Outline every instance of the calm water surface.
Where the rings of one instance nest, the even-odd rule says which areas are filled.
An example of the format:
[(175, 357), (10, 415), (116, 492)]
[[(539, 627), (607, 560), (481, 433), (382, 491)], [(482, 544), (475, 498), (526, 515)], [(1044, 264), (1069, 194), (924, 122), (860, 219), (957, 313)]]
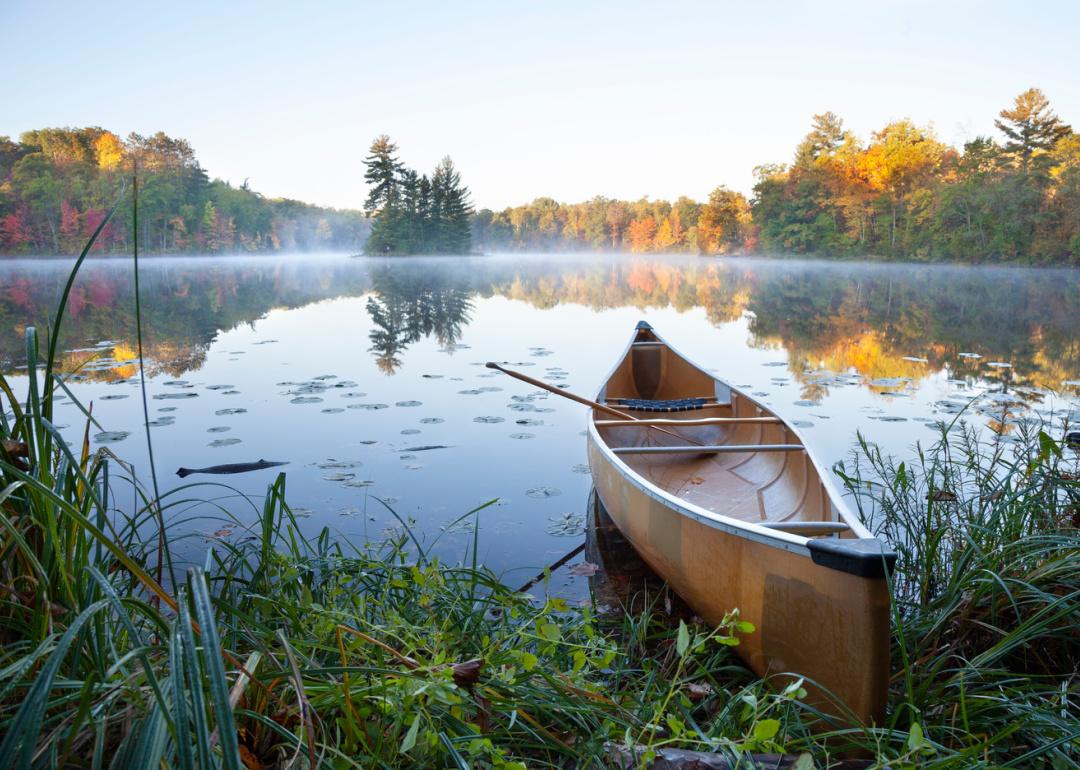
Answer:
[[(389, 260), (306, 255), (289, 258), (161, 259), (143, 262), (142, 284), (152, 438), (162, 491), (199, 479), (222, 481), (260, 498), (277, 469), (236, 476), (176, 478), (175, 469), (263, 459), (287, 461), (288, 497), (312, 533), (325, 526), (344, 538), (378, 538), (400, 526), (386, 506), (411, 523), (435, 552), (458, 559), (472, 543), (471, 522), (458, 517), (490, 499), (499, 502), (479, 514), (481, 559), (512, 582), (521, 582), (580, 542), (590, 480), (585, 462), (584, 408), (483, 368), (492, 359), (591, 397), (642, 317), (691, 359), (746, 388), (803, 428), (820, 456), (832, 462), (850, 457), (856, 430), (900, 457), (934, 439), (933, 422), (950, 419), (973, 398), (969, 420), (1008, 432), (1024, 419), (1080, 413), (1080, 275), (1074, 272), (684, 258), (539, 256)], [(111, 260), (88, 263), (78, 281), (64, 328), (64, 370), (73, 372), (72, 391), (94, 411), (104, 430), (90, 430), (94, 446), (108, 445), (150, 482), (137, 373), (130, 264)], [(0, 262), (0, 366), (25, 390), (23, 328), (33, 323), (44, 329), (67, 276), (68, 262)], [(204, 508), (185, 511), (183, 556), (200, 561), (218, 537), (243, 538), (244, 527), (224, 524)], [(81, 441), (84, 420), (66, 403), (57, 419), (70, 441)], [(575, 578), (562, 571), (555, 587), (573, 592)], [(234, 502), (229, 506), (248, 522), (256, 514)]]

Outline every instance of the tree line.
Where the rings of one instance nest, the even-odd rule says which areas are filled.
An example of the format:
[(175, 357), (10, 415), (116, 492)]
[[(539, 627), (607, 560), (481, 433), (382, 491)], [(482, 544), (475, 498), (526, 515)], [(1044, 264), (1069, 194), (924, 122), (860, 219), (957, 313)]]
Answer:
[(499, 211), (479, 210), (473, 220), (474, 243), (483, 251), (543, 251), (580, 250), (717, 254), (750, 253), (978, 262), (1011, 261), (1053, 264), (1080, 264), (1080, 137), (1054, 113), (1045, 94), (1034, 88), (1021, 93), (994, 121), (1001, 137), (977, 137), (958, 149), (939, 141), (932, 129), (904, 120), (889, 123), (865, 142), (844, 127), (841, 119), (830, 112), (814, 116), (810, 132), (798, 146), (791, 163), (758, 166), (752, 198), (719, 186), (703, 204), (682, 196), (673, 203), (661, 200), (621, 201), (598, 197), (584, 203), (564, 204), (547, 197)]
[[(219, 179), (210, 180), (189, 143), (160, 132), (148, 137), (133, 133), (126, 140), (100, 127), (52, 128), (24, 132), (17, 141), (0, 136), (0, 253), (75, 254), (100, 223), (136, 170), (139, 178), (139, 246), (146, 251), (164, 253), (185, 252), (218, 253), (328, 249), (358, 251), (370, 225), (361, 212), (326, 209), (293, 200), (267, 198), (250, 189), (246, 181), (239, 188)], [(96, 251), (130, 253), (134, 236), (131, 206), (121, 206), (96, 242)]]
[(429, 177), (406, 167), (397, 157), (397, 146), (384, 134), (374, 140), (364, 161), (366, 168), (364, 180), (370, 186), (364, 209), (372, 219), (372, 229), (364, 250), (370, 254), (406, 255), (413, 254), (469, 254), (472, 246), (470, 219), (472, 212), (468, 188), (461, 184), (460, 175), (449, 156), (443, 158)]

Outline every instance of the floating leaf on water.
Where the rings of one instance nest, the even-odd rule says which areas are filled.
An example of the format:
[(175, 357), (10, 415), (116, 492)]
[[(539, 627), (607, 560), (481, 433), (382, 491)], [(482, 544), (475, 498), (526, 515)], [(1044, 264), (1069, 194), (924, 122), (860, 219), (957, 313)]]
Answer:
[(207, 429), (207, 433), (222, 433), (231, 431), (232, 428), (229, 426), (213, 426)]
[(590, 577), (595, 575), (599, 568), (597, 564), (588, 561), (584, 561), (573, 565), (568, 568), (569, 574), (582, 577)]
[(524, 418), (515, 420), (515, 424), (523, 426), (539, 426), (544, 425), (544, 420), (536, 418)]
[(313, 380), (320, 381), (330, 380), (333, 379), (337, 379), (337, 375), (331, 374), (324, 374), (326, 375), (321, 375), (313, 377)]
[(770, 395), (770, 393), (765, 391), (754, 391), (751, 395), (755, 396), (756, 397), (765, 397), (769, 395)]
[(542, 499), (561, 495), (562, 493), (560, 489), (549, 486), (538, 486), (528, 489), (525, 494), (529, 497), (536, 499)]
[(298, 396), (290, 400), (290, 403), (295, 404), (303, 404), (320, 403), (324, 400), (320, 397), (314, 396)]
[(320, 469), (349, 469), (361, 467), (363, 463), (359, 461), (337, 460), (330, 459), (324, 462), (318, 463), (315, 466)]
[(349, 399), (354, 398), (362, 398), (367, 396), (368, 394), (364, 392), (349, 392), (341, 395), (341, 398)]
[(440, 379), (444, 377), (444, 375), (438, 374), (423, 374), (421, 378), (434, 379)]
[(537, 411), (537, 407), (530, 403), (515, 402), (508, 405), (508, 408), (517, 412), (528, 412)]
[(535, 434), (522, 432), (520, 433), (516, 433), (510, 434), (510, 438), (513, 439), (523, 440), (535, 438)]
[(272, 344), (278, 341), (274, 339), (266, 339), (268, 340), (263, 340), (252, 343), (254, 345), (261, 345)]
[(124, 431), (103, 431), (94, 435), (94, 440), (96, 443), (103, 444), (114, 443), (122, 441), (129, 437), (130, 432)]
[(373, 486), (375, 482), (371, 480), (363, 480), (353, 479), (348, 481), (344, 482), (344, 486), (355, 488), (360, 488)]
[(422, 432), (418, 429), (409, 428), (411, 429), (404, 429), (400, 431), (400, 435), (416, 435)]
[(484, 386), (477, 389), (480, 393), (489, 392), (501, 392), (503, 389), (497, 386)]
[(331, 386), (336, 389), (341, 389), (352, 388), (357, 387), (358, 383), (350, 380), (340, 380)]
[(885, 422), (906, 422), (908, 418), (899, 416), (891, 415), (883, 415), (877, 418), (878, 420)]
[(371, 411), (376, 410), (380, 410), (389, 408), (388, 404), (376, 403), (368, 403), (366, 404), (351, 404), (346, 408), (352, 409), (367, 410)]
[(577, 464), (571, 467), (572, 472), (579, 474), (586, 475), (591, 474), (591, 470), (588, 464)]
[(559, 537), (567, 537), (578, 536), (584, 533), (585, 529), (585, 516), (571, 512), (567, 512), (548, 519), (549, 525), (546, 529), (547, 534)]
[(353, 479), (356, 474), (347, 472), (336, 472), (336, 473), (323, 474), (322, 479), (329, 481), (347, 481)]
[(505, 418), (500, 417), (496, 416), (478, 416), (472, 420), (477, 423), (490, 424), (495, 424), (504, 422)]
[(414, 407), (421, 406), (422, 402), (415, 400), (406, 400), (402, 401), (395, 402), (395, 406), (400, 407)]
[(174, 412), (178, 408), (170, 405), (169, 407), (159, 407), (156, 411), (163, 413)]
[(171, 416), (163, 416), (149, 421), (145, 423), (148, 427), (160, 427), (173, 425), (175, 422), (175, 417)]
[(246, 408), (226, 408), (215, 411), (215, 416), (221, 416), (241, 414), (248, 412)]
[(209, 447), (217, 448), (235, 445), (241, 443), (241, 439), (237, 438), (224, 438), (222, 439), (216, 439), (208, 444)]
[(187, 387), (189, 384), (189, 382), (185, 380), (171, 380), (167, 381), (163, 381), (162, 385), (172, 387)]
[(212, 533), (212, 537), (217, 538), (222, 538), (230, 536), (233, 532), (233, 530), (229, 528), (222, 528)]
[(410, 447), (400, 450), (402, 452), (413, 452), (428, 451), (442, 449), (453, 448), (448, 445), (422, 445), (420, 446), (416, 446)]
[(320, 409), (321, 413), (332, 414), (341, 413), (345, 411), (344, 408), (336, 407), (331, 407), (329, 408), (325, 408), (321, 410)]
[(418, 464), (410, 464), (405, 466), (405, 469), (410, 470), (418, 470), (423, 468), (425, 466)]
[(193, 392), (183, 392), (179, 393), (169, 393), (155, 394), (152, 398), (155, 400), (178, 399), (185, 399), (196, 398), (200, 394)]
[(226, 391), (222, 391), (221, 395), (235, 395), (240, 393), (240, 391), (238, 390), (228, 390)]
[(762, 366), (769, 367), (784, 367), (788, 365), (788, 362), (784, 361), (773, 361), (767, 362), (762, 364)]
[(415, 459), (417, 455), (413, 454), (400, 454), (400, 459), (404, 460)]
[(458, 391), (458, 395), (480, 395), (483, 391), (479, 389), (465, 389), (467, 390)]
[(804, 400), (794, 401), (793, 403), (795, 406), (806, 407), (810, 407), (820, 405), (819, 401)]
[(445, 422), (444, 418), (434, 417), (426, 417), (428, 418), (423, 418), (419, 421), (423, 424), (440, 424)]
[(100, 400), (105, 401), (119, 400), (128, 398), (130, 394), (109, 394), (109, 395), (100, 396)]
[(213, 391), (228, 390), (234, 388), (234, 385), (222, 384), (212, 385), (206, 386), (206, 389)]
[(794, 427), (801, 428), (810, 428), (814, 427), (815, 423), (808, 421), (799, 420), (795, 420), (791, 423)]

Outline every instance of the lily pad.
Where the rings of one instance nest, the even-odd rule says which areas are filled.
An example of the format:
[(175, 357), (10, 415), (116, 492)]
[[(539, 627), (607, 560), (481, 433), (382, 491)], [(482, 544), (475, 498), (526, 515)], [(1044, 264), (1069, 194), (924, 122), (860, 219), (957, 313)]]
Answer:
[(535, 438), (535, 434), (524, 432), (519, 433), (514, 433), (509, 435), (511, 439), (525, 440)]
[(207, 433), (221, 433), (228, 432), (232, 430), (231, 426), (213, 426), (207, 429)]
[(119, 442), (124, 440), (130, 436), (130, 432), (126, 431), (103, 431), (94, 435), (94, 442), (101, 444), (106, 444)]
[(246, 413), (247, 408), (227, 408), (214, 411), (215, 416), (221, 416), (241, 414)]
[(477, 423), (488, 424), (495, 424), (504, 422), (505, 418), (500, 417), (496, 416), (478, 416), (472, 420)]
[(345, 411), (344, 408), (336, 407), (332, 407), (330, 408), (325, 408), (321, 410), (320, 409), (321, 413), (330, 414), (341, 413)]
[(585, 529), (585, 516), (576, 513), (568, 512), (548, 519), (549, 524), (546, 530), (547, 534), (559, 537), (569, 537), (578, 536), (584, 533)]
[(169, 393), (155, 394), (152, 398), (155, 400), (180, 399), (185, 399), (196, 398), (200, 394), (193, 392), (178, 392), (174, 393)]
[(120, 400), (128, 398), (130, 394), (108, 394), (110, 395), (101, 396), (99, 400), (105, 401)]
[(542, 485), (528, 489), (525, 494), (530, 498), (539, 499), (543, 499), (551, 497), (560, 496), (562, 493), (560, 489), (554, 487)]
[(378, 403), (367, 403), (363, 404), (350, 404), (347, 408), (351, 409), (368, 410), (372, 411), (386, 409), (390, 407), (386, 404)]
[(415, 400), (406, 400), (402, 401), (395, 402), (395, 406), (400, 407), (414, 407), (421, 406), (422, 402)]
[(290, 403), (295, 404), (303, 404), (320, 403), (324, 400), (320, 397), (314, 396), (299, 396), (290, 400)]
[(238, 444), (242, 442), (242, 440), (238, 438), (225, 438), (221, 439), (216, 439), (207, 445), (214, 448), (219, 448)]
[(419, 421), (423, 424), (440, 424), (445, 422), (444, 418), (434, 417), (430, 417), (426, 418), (423, 418)]

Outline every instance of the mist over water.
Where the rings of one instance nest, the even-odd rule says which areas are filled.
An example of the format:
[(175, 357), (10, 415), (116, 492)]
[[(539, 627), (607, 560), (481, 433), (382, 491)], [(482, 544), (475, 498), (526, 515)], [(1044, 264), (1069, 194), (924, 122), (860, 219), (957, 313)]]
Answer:
[[(1024, 420), (1080, 413), (1080, 324), (1076, 323), (1080, 276), (1066, 271), (614, 255), (380, 259), (303, 255), (289, 258), (155, 259), (141, 263), (151, 429), (162, 491), (199, 479), (222, 481), (258, 497), (279, 469), (288, 473), (288, 496), (312, 533), (324, 525), (348, 537), (378, 539), (401, 525), (380, 501), (411, 522), (436, 552), (457, 559), (472, 542), (472, 520), (454, 523), (463, 513), (495, 497), (501, 502), (479, 514), (482, 561), (521, 583), (578, 543), (590, 481), (585, 464), (584, 408), (483, 368), (490, 359), (591, 397), (643, 317), (688, 357), (753, 393), (803, 429), (817, 455), (830, 463), (849, 456), (857, 430), (899, 457), (934, 438), (933, 423), (957, 416), (1010, 433)], [(64, 363), (75, 396), (92, 405), (103, 430), (90, 429), (92, 446), (108, 445), (149, 481), (136, 363), (131, 268), (125, 260), (88, 262), (78, 280), (64, 324)], [(0, 363), (16, 389), (25, 388), (23, 329), (33, 323), (44, 329), (67, 277), (67, 261), (0, 262)], [(242, 526), (226, 525), (204, 509), (186, 512), (184, 556), (200, 562), (215, 539), (245, 537)], [(175, 469), (260, 460), (289, 461), (287, 466), (237, 476), (176, 478)], [(66, 402), (56, 418), (69, 442), (80, 442), (85, 420)], [(565, 590), (584, 579), (559, 575)]]

